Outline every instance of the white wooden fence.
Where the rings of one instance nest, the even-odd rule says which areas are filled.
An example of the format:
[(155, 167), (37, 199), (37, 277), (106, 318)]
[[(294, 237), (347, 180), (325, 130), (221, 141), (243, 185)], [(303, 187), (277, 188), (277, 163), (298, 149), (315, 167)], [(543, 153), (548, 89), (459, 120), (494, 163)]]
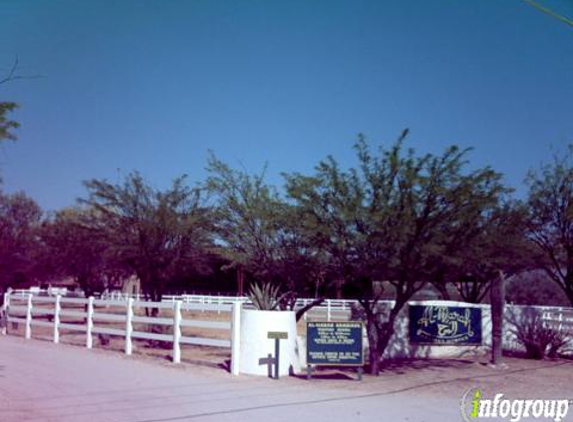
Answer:
[[(187, 304), (192, 304), (201, 305), (201, 310), (205, 311), (207, 307), (203, 305), (217, 305), (220, 307), (218, 311), (219, 314), (226, 304), (230, 306), (235, 303), (240, 303), (247, 308), (252, 308), (253, 306), (249, 298), (245, 296), (202, 295), (197, 295), (184, 294), (180, 295), (164, 295), (162, 301), (172, 303), (178, 301)], [(308, 318), (332, 321), (344, 321), (350, 319), (352, 307), (357, 305), (357, 300), (331, 299), (326, 299), (322, 304), (314, 307), (303, 316), (306, 321)], [(143, 300), (142, 295), (132, 295), (119, 291), (112, 291), (96, 295), (103, 299), (107, 299), (113, 301), (126, 301), (131, 298), (138, 302)], [(35, 288), (33, 291), (29, 290), (13, 290), (12, 295), (27, 295), (31, 293), (35, 296), (49, 296), (51, 292), (56, 290), (44, 290)], [(298, 298), (295, 305), (295, 311), (301, 308), (315, 300), (309, 298)]]
[[(107, 335), (119, 337), (124, 341), (124, 350), (127, 355), (132, 353), (134, 339), (156, 340), (171, 343), (173, 362), (181, 362), (181, 345), (199, 345), (216, 347), (231, 348), (231, 373), (238, 374), (240, 335), (240, 311), (242, 307), (252, 308), (253, 304), (246, 297), (191, 295), (165, 296), (163, 302), (149, 302), (117, 293), (110, 294), (108, 298), (102, 299), (62, 296), (48, 296), (40, 292), (17, 291), (5, 294), (4, 309), (9, 323), (23, 324), (25, 338), (33, 338), (35, 326), (51, 329), (51, 336), (56, 344), (60, 342), (60, 330), (68, 330), (85, 336), (85, 347), (92, 348), (94, 343), (94, 335)], [(526, 307), (508, 304), (506, 312), (520, 314), (520, 309), (534, 308), (546, 326), (570, 334), (570, 346), (573, 351), (573, 308), (559, 307)], [(328, 321), (350, 319), (353, 307), (360, 308), (354, 300), (325, 300), (321, 305), (313, 308), (304, 315), (305, 319)], [(181, 330), (187, 327), (200, 328), (211, 330), (225, 330), (229, 334), (213, 338), (185, 335)], [(168, 334), (136, 329), (142, 324), (157, 325), (170, 328), (172, 332)], [(224, 321), (203, 319), (196, 316), (207, 312), (220, 314), (225, 313), (230, 314), (230, 318)], [(144, 309), (164, 310), (163, 316), (149, 316), (147, 312), (143, 314)], [(313, 299), (300, 299), (296, 302), (295, 309), (300, 309)], [(509, 336), (506, 340), (509, 349), (520, 348)], [(183, 315), (189, 311), (193, 311), (195, 316), (191, 317)], [(489, 310), (489, 305), (481, 305), (484, 310)], [(113, 307), (117, 312), (110, 312)]]
[[(142, 339), (162, 341), (172, 343), (172, 361), (178, 364), (181, 360), (181, 345), (186, 344), (227, 348), (231, 348), (231, 373), (238, 375), (240, 332), (240, 316), (241, 302), (200, 304), (175, 300), (168, 302), (155, 302), (139, 301), (132, 298), (125, 300), (115, 300), (88, 298), (77, 298), (61, 296), (41, 296), (30, 293), (13, 292), (5, 294), (3, 307), (8, 323), (24, 324), (24, 337), (29, 340), (33, 335), (33, 327), (45, 327), (51, 329), (54, 343), (60, 343), (60, 330), (64, 329), (85, 334), (85, 348), (92, 348), (94, 335), (118, 336), (124, 339), (124, 352), (131, 356), (133, 348), (133, 339)], [(230, 314), (230, 321), (213, 321), (190, 319), (183, 319), (182, 311), (211, 311)], [(182, 327), (205, 328), (211, 330), (225, 330), (229, 332), (226, 338), (208, 338), (182, 335)], [(134, 324), (146, 324), (171, 327), (172, 333), (166, 334), (134, 330)], [(141, 315), (141, 309), (164, 309), (172, 311), (172, 318)], [(82, 323), (62, 322), (62, 317), (70, 317), (83, 319)], [(119, 308), (120, 312), (109, 312), (110, 307)], [(105, 322), (116, 324), (113, 328), (104, 326)], [(118, 323), (124, 328), (117, 328)]]
[[(227, 306), (231, 306), (235, 303), (241, 303), (244, 307), (249, 308), (253, 306), (248, 297), (215, 295), (163, 295), (163, 302), (173, 303), (179, 301), (185, 304), (192, 304), (201, 305), (198, 310), (204, 311), (208, 308), (204, 305), (216, 305), (218, 314)], [(305, 321), (309, 318), (329, 321), (346, 320), (350, 319), (352, 308), (358, 305), (356, 300), (332, 299), (326, 299), (321, 305), (314, 307), (304, 315)], [(538, 308), (542, 313), (542, 319), (553, 328), (573, 334), (573, 308), (563, 307), (539, 306)], [(102, 298), (123, 302), (132, 297), (137, 303), (143, 299), (138, 295), (132, 296), (120, 291), (112, 291), (101, 294)], [(34, 290), (13, 290), (11, 295), (22, 295), (26, 296), (31, 293), (35, 295), (50, 295), (50, 291), (34, 288)], [(306, 298), (299, 298), (296, 302), (295, 309), (299, 309), (310, 303), (314, 299)], [(515, 305), (506, 305), (510, 308)], [(51, 290), (58, 293), (57, 289)]]
[(569, 332), (573, 337), (573, 308), (557, 307), (543, 307), (542, 320), (549, 326), (560, 331)]

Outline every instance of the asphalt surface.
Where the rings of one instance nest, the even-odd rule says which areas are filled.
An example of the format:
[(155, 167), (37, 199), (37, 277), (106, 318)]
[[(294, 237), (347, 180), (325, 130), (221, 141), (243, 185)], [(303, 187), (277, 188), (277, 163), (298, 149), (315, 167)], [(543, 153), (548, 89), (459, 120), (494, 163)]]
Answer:
[(355, 387), (359, 381), (339, 380), (329, 387), (323, 383), (291, 378), (276, 380), (246, 376), (233, 377), (222, 370), (188, 365), (174, 365), (164, 362), (124, 356), (118, 353), (52, 344), (48, 342), (5, 336), (0, 338), (0, 421), (107, 422), (230, 421), (328, 421), (455, 422), (459, 420), (459, 397), (448, 400), (424, 396), (410, 392), (389, 395)]

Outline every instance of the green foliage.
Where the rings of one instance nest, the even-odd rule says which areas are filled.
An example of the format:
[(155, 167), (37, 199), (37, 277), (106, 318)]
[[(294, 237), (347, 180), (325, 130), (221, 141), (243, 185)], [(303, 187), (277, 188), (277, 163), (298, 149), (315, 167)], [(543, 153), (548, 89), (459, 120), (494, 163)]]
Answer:
[(155, 189), (145, 182), (137, 172), (127, 176), (123, 184), (112, 184), (104, 180), (92, 180), (85, 183), (90, 197), (82, 201), (94, 211), (96, 218), (92, 220), (91, 229), (105, 240), (111, 254), (134, 271), (140, 280), (143, 292), (154, 301), (160, 300), (168, 282), (181, 273), (193, 270), (200, 272), (208, 271), (209, 252), (212, 246), (212, 215), (210, 209), (203, 203), (200, 190), (190, 188), (184, 184), (184, 178), (177, 178), (169, 189), (162, 191)]
[(207, 169), (210, 175), (205, 185), (216, 201), (216, 231), (220, 247), (220, 253), (231, 261), (231, 267), (239, 267), (244, 269), (250, 278), (264, 285), (271, 283), (285, 285), (290, 292), (297, 292), (311, 284), (317, 286), (322, 282), (320, 269), (319, 254), (307, 244), (299, 229), (301, 215), (298, 209), (281, 198), (275, 188), (264, 181), (265, 171), (258, 175), (251, 175), (245, 172), (232, 169), (226, 164), (211, 155)]
[[(441, 293), (445, 292), (448, 284), (453, 284), (462, 300), (471, 303), (479, 303), (483, 301), (490, 289), (492, 280), (498, 277), (500, 270), (507, 277), (523, 271), (534, 264), (533, 252), (525, 237), (526, 212), (522, 204), (506, 201), (501, 204), (493, 201), (481, 203), (482, 211), (466, 213), (460, 216), (460, 223), (453, 232), (445, 233), (449, 238), (445, 254), (438, 258), (435, 278), (432, 283)], [(450, 299), (448, 295), (443, 294), (444, 299)]]
[[(359, 163), (345, 172), (331, 156), (319, 163), (313, 176), (287, 175), (287, 192), (301, 211), (300, 230), (312, 245), (325, 252), (328, 271), (343, 279), (345, 287), (352, 286), (361, 294), (360, 302), (365, 309), (371, 353), (371, 372), (378, 373), (378, 362), (394, 331), (394, 321), (404, 304), (442, 270), (461, 258), (458, 254), (470, 234), (479, 232), (472, 219), (484, 218), (496, 207), (507, 190), (501, 183), (501, 176), (489, 168), (480, 169), (469, 172), (464, 172), (466, 151), (453, 146), (440, 155), (417, 155), (413, 149), (404, 150), (403, 143), (408, 131), (404, 131), (396, 143), (388, 149), (381, 148), (377, 153), (373, 152), (362, 135), (355, 146)], [(377, 317), (377, 304), (383, 293), (382, 289), (373, 289), (373, 282), (386, 281), (393, 287), (395, 304), (385, 321)], [(468, 230), (473, 223), (473, 231)]]
[(542, 166), (538, 172), (531, 172), (528, 177), (527, 182), (529, 186), (528, 205), (529, 210), (528, 227), (528, 234), (529, 238), (537, 248), (539, 255), (537, 260), (538, 264), (548, 275), (566, 294), (571, 304), (573, 304), (573, 146), (570, 146), (568, 152), (561, 156), (555, 156), (553, 162)]
[(97, 216), (93, 209), (76, 207), (63, 209), (59, 211), (52, 217), (44, 222), (41, 232), (41, 237), (46, 247), (44, 257), (45, 265), (50, 267), (54, 276), (60, 278), (72, 277), (88, 297), (95, 292), (101, 292), (118, 280), (129, 275), (128, 269), (115, 259), (108, 246), (107, 239), (98, 231), (93, 228), (98, 225)]
[(17, 138), (13, 130), (18, 129), (20, 125), (18, 122), (11, 120), (8, 116), (8, 114), (14, 111), (18, 106), (15, 102), (0, 102), (0, 140), (16, 140)]
[(569, 340), (569, 335), (545, 324), (540, 315), (534, 309), (530, 312), (524, 312), (520, 318), (511, 318), (513, 323), (514, 327), (511, 331), (518, 343), (524, 347), (527, 358), (534, 359), (557, 358), (565, 349)]
[(249, 297), (251, 301), (258, 310), (264, 310), (268, 311), (277, 310), (280, 306), (282, 301), (286, 296), (288, 294), (280, 294), (280, 286), (276, 285), (272, 285), (269, 283), (260, 284), (256, 283), (252, 283), (249, 290)]
[(42, 211), (35, 201), (22, 193), (6, 194), (0, 192), (0, 293), (8, 287), (15, 287), (19, 284), (29, 283), (38, 275), (36, 262), (41, 249), (41, 245), (37, 238), (42, 216)]

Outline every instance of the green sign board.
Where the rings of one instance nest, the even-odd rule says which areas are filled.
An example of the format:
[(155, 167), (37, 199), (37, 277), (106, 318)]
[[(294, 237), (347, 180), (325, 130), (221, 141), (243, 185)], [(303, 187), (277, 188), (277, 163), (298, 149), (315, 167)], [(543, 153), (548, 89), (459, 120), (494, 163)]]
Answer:
[(409, 335), (411, 343), (417, 343), (439, 345), (480, 345), (482, 342), (482, 320), (481, 309), (475, 307), (410, 305), (409, 310)]
[(349, 365), (360, 366), (364, 364), (363, 345), (362, 339), (363, 325), (361, 322), (307, 322), (307, 365), (333, 365), (340, 366)]

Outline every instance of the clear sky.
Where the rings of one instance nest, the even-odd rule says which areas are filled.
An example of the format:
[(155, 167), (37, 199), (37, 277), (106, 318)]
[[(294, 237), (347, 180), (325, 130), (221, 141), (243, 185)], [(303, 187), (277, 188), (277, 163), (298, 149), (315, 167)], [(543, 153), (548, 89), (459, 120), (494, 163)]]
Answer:
[[(281, 171), (310, 172), (317, 162), (330, 153), (347, 165), (352, 157), (351, 146), (361, 131), (373, 141), (390, 144), (406, 126), (412, 130), (408, 145), (422, 152), (439, 152), (449, 144), (476, 148), (470, 155), (473, 165), (490, 165), (505, 174), (507, 182), (523, 193), (522, 181), (528, 170), (551, 158), (551, 146), (560, 151), (573, 140), (573, 28), (518, 0), (347, 0), (243, 0), (121, 0), (0, 0), (0, 66), (6, 71), (18, 54), (21, 75), (43, 75), (38, 79), (22, 80), (0, 85), (0, 99), (19, 102), (21, 108), (12, 116), (22, 124), (17, 143), (5, 143), (0, 149), (0, 166), (6, 191), (24, 190), (50, 211), (71, 204), (84, 193), (81, 181), (92, 178), (112, 179), (137, 169), (157, 187), (165, 187), (173, 178), (185, 172), (193, 180), (202, 180), (209, 148), (233, 166), (256, 172), (268, 161), (270, 182), (279, 183)], [(573, 17), (573, 0), (538, 0), (569, 17)]]

